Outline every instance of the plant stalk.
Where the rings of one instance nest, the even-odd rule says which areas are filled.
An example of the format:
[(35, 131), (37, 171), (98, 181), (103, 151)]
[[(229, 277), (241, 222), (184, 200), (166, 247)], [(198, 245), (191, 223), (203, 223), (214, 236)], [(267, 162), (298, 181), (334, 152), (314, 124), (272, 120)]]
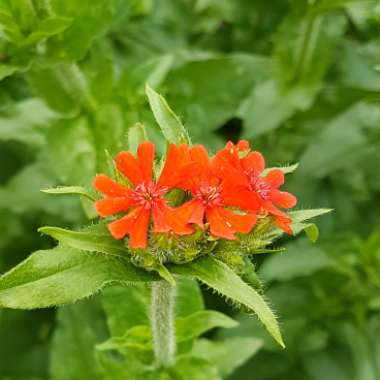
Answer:
[(157, 367), (168, 367), (174, 363), (176, 351), (176, 343), (174, 317), (175, 295), (175, 288), (170, 285), (167, 281), (163, 280), (154, 282), (152, 289), (151, 304), (151, 324), (153, 336), (153, 346)]

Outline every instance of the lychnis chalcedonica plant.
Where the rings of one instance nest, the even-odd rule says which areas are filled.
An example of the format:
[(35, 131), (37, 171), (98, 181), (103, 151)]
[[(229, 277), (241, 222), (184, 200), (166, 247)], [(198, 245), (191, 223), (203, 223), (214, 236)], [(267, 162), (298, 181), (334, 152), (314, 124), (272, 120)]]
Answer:
[[(109, 173), (96, 175), (92, 190), (79, 186), (53, 188), (42, 190), (54, 194), (75, 194), (89, 199), (100, 220), (75, 231), (53, 227), (41, 227), (41, 232), (59, 241), (54, 249), (37, 251), (17, 266), (0, 277), (0, 307), (27, 309), (42, 308), (70, 304), (99, 292), (113, 283), (141, 289), (140, 298), (136, 298), (135, 312), (150, 315), (140, 323), (131, 324), (121, 336), (113, 336), (96, 347), (100, 367), (107, 366), (126, 374), (128, 379), (219, 379), (227, 375), (258, 348), (251, 341), (242, 339), (234, 344), (197, 338), (214, 327), (234, 327), (236, 322), (221, 313), (204, 309), (197, 283), (204, 284), (224, 297), (236, 308), (255, 314), (278, 344), (285, 347), (276, 318), (264, 297), (260, 281), (256, 274), (252, 256), (262, 253), (279, 251), (272, 243), (284, 234), (295, 235), (304, 229), (311, 240), (315, 241), (318, 234), (317, 227), (306, 220), (330, 211), (325, 209), (283, 211), (296, 206), (297, 200), (294, 195), (280, 190), (286, 173), (294, 171), (297, 165), (266, 169), (263, 154), (252, 150), (248, 141), (229, 142), (212, 156), (203, 145), (193, 145), (184, 127), (162, 97), (147, 85), (147, 95), (153, 114), (168, 144), (166, 154), (160, 159), (155, 159), (155, 145), (147, 139), (143, 125), (137, 124), (129, 129), (129, 148), (117, 154), (115, 160), (111, 160)], [(141, 303), (142, 298), (149, 298), (149, 302)], [(116, 308), (125, 307), (122, 300)], [(135, 307), (128, 298), (128, 307)], [(141, 304), (146, 308), (141, 312)]]

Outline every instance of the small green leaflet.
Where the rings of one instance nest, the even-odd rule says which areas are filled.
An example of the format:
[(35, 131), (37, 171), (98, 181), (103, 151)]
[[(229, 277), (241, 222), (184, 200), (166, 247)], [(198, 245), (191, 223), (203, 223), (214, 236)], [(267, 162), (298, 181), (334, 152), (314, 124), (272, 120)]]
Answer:
[(161, 95), (156, 92), (147, 84), (146, 87), (146, 91), (151, 109), (158, 124), (164, 136), (169, 143), (178, 144), (182, 143), (186, 143), (190, 144), (190, 139), (188, 133), (178, 117), (170, 108), (165, 99)]
[(137, 149), (140, 143), (141, 143), (148, 140), (147, 134), (144, 125), (140, 123), (136, 123), (136, 124), (129, 128), (127, 138), (128, 136), (128, 148), (131, 153), (135, 154), (137, 153)]
[(202, 282), (214, 289), (221, 294), (240, 304), (244, 305), (256, 313), (274, 339), (283, 347), (285, 347), (276, 318), (268, 305), (260, 294), (246, 283), (235, 273), (227, 265), (216, 259), (211, 257), (206, 257), (195, 261), (186, 265), (178, 265), (170, 267), (173, 273), (181, 274), (186, 276), (195, 277)]
[(293, 173), (298, 167), (299, 165), (299, 163), (294, 163), (296, 164), (280, 167), (275, 167), (267, 168), (262, 172), (262, 176), (266, 176), (270, 171), (276, 169), (281, 171), (285, 174)]
[(85, 188), (81, 186), (61, 186), (63, 187), (47, 188), (41, 189), (41, 192), (52, 194), (73, 195), (78, 195), (83, 196), (91, 200), (91, 201), (95, 201), (96, 200), (94, 196)]

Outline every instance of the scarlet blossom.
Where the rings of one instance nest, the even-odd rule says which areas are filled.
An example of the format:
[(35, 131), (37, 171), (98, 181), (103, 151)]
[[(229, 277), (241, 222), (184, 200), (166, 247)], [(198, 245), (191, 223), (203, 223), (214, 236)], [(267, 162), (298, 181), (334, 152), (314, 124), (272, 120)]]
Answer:
[(265, 166), (265, 161), (263, 156), (260, 152), (256, 151), (249, 152), (249, 143), (244, 140), (235, 145), (231, 142), (228, 142), (225, 147), (217, 153), (213, 161), (215, 169), (219, 174), (225, 178), (223, 186), (227, 190), (225, 196), (226, 202), (237, 207), (248, 210), (254, 213), (268, 213), (274, 217), (277, 224), (280, 228), (289, 234), (292, 234), (291, 225), (291, 218), (276, 206), (287, 209), (295, 206), (297, 202), (296, 197), (290, 193), (278, 190), (284, 183), (284, 173), (278, 169), (272, 169), (265, 176), (263, 173)]
[[(213, 170), (213, 166), (209, 159), (206, 149), (201, 144), (188, 149), (187, 159), (196, 163), (199, 165), (199, 174), (179, 182), (178, 187), (191, 193), (192, 199), (184, 204), (176, 210), (176, 214), (182, 219), (187, 218), (189, 223), (196, 224), (203, 228), (205, 219), (209, 224), (211, 234), (217, 237), (233, 240), (236, 232), (245, 233), (250, 232), (256, 222), (256, 216), (253, 214), (243, 214), (235, 212), (225, 207), (234, 205), (227, 200), (225, 188), (223, 190), (223, 182), (221, 177)], [(230, 200), (240, 195), (235, 193), (227, 195)]]
[(108, 224), (108, 229), (114, 238), (121, 239), (129, 234), (129, 243), (132, 248), (145, 248), (147, 244), (147, 239), (149, 224), (152, 216), (154, 226), (153, 230), (158, 233), (172, 231), (180, 235), (190, 234), (193, 230), (180, 217), (173, 215), (173, 209), (168, 205), (164, 195), (172, 189), (184, 178), (194, 175), (195, 166), (190, 162), (184, 162), (182, 151), (187, 148), (183, 145), (178, 146), (170, 145), (164, 167), (158, 180), (154, 181), (153, 177), (154, 145), (148, 141), (139, 145), (136, 158), (129, 152), (124, 151), (119, 153), (116, 158), (117, 169), (131, 182), (131, 187), (120, 184), (103, 174), (97, 175), (93, 184), (96, 189), (104, 195), (104, 199), (96, 201), (95, 206), (99, 216), (106, 217), (118, 213), (126, 212), (125, 216)]

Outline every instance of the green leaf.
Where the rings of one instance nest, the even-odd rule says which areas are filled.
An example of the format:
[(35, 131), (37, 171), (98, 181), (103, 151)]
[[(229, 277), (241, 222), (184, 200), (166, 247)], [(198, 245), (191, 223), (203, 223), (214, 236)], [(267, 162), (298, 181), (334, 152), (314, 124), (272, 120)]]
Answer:
[(82, 231), (74, 231), (56, 227), (50, 227), (48, 226), (39, 228), (38, 231), (44, 234), (52, 237), (67, 246), (73, 248), (86, 251), (102, 253), (126, 258), (127, 256), (128, 250), (122, 241), (114, 239), (110, 234), (104, 224), (99, 224), (84, 228)]
[(59, 186), (61, 187), (49, 188), (44, 188), (40, 191), (49, 194), (53, 194), (72, 195), (78, 195), (83, 196), (87, 198), (92, 201), (95, 201), (96, 199), (86, 188), (79, 186)]
[(21, 43), (23, 47), (34, 44), (45, 38), (62, 32), (69, 27), (73, 20), (72, 18), (58, 17), (50, 17), (40, 22), (36, 29)]
[(137, 153), (137, 149), (140, 143), (141, 143), (148, 140), (148, 139), (144, 125), (140, 123), (136, 123), (136, 124), (129, 128), (128, 131), (128, 148), (131, 153), (135, 154)]
[(63, 307), (58, 310), (57, 320), (58, 324), (54, 332), (52, 343), (50, 367), (50, 375), (52, 380), (87, 380), (90, 376), (92, 380), (102, 380), (98, 369), (95, 356), (95, 346), (107, 336), (106, 328), (103, 313), (96, 299), (89, 301), (83, 301), (77, 304)]
[(289, 212), (288, 215), (292, 218), (292, 222), (295, 223), (303, 222), (303, 221), (311, 219), (315, 217), (323, 215), (333, 211), (333, 209), (321, 208), (323, 209), (308, 209), (293, 211)]
[(171, 266), (172, 272), (189, 276), (195, 277), (202, 282), (214, 289), (221, 294), (247, 307), (255, 313), (265, 326), (274, 339), (284, 348), (284, 345), (277, 321), (272, 311), (260, 294), (248, 285), (225, 264), (211, 257), (207, 257), (195, 261), (186, 265), (178, 266)]
[(232, 372), (243, 364), (259, 350), (262, 346), (262, 341), (254, 338), (246, 337), (232, 337), (224, 341), (213, 341), (205, 339), (201, 339), (195, 342), (191, 353), (192, 355), (206, 359), (217, 366), (220, 376), (227, 378)]
[(219, 312), (210, 310), (202, 310), (183, 318), (176, 318), (176, 333), (177, 341), (181, 342), (194, 339), (199, 336), (211, 329), (218, 327), (227, 328), (231, 328), (235, 327), (239, 324), (229, 317)]
[(158, 265), (154, 268), (164, 280), (166, 280), (172, 287), (176, 286), (176, 281), (175, 279), (168, 269), (162, 264), (160, 265)]
[(159, 125), (164, 136), (169, 143), (177, 144), (184, 143), (190, 143), (190, 139), (186, 130), (179, 119), (170, 108), (165, 99), (161, 95), (156, 92), (147, 84), (146, 87), (146, 91), (151, 109), (158, 124)]
[(218, 374), (217, 368), (208, 361), (202, 358), (190, 357), (179, 357), (177, 361), (173, 367), (167, 370), (170, 374), (170, 378), (174, 380), (221, 380), (221, 378)]
[(281, 170), (284, 174), (288, 174), (292, 173), (298, 168), (299, 164), (300, 163), (296, 163), (296, 164), (279, 167), (275, 167), (267, 168), (262, 172), (262, 176), (266, 176), (268, 173), (270, 171), (274, 169)]
[(116, 282), (129, 285), (138, 282), (151, 281), (157, 279), (155, 275), (139, 269), (126, 261), (122, 261), (111, 256), (106, 256), (98, 254), (89, 254), (67, 247), (58, 247), (53, 249), (37, 251), (10, 271), (0, 277), (0, 307), (29, 309), (46, 307), (76, 302), (77, 300), (88, 297), (110, 284)]
[(304, 229), (309, 240), (314, 243), (318, 240), (319, 234), (319, 230), (316, 224), (312, 223), (309, 223)]

